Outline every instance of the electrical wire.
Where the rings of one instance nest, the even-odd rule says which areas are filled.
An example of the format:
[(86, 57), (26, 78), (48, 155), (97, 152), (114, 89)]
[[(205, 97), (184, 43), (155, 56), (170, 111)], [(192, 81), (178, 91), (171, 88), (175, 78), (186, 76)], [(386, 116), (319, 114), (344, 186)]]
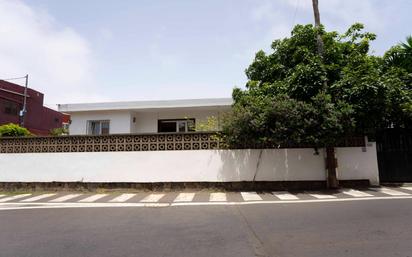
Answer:
[(21, 77), (16, 77), (12, 78), (2, 79), (0, 77), (0, 80), (6, 81), (13, 80), (24, 79), (27, 77), (25, 76)]
[(293, 19), (293, 26), (292, 27), (296, 26), (295, 25), (296, 17), (298, 9), (299, 4), (299, 0), (296, 0), (295, 9)]

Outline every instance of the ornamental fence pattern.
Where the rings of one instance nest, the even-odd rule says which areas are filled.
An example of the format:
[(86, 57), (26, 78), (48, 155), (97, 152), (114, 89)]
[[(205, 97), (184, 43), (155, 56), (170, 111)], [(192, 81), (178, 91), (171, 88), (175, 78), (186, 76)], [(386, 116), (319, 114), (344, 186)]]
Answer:
[(185, 133), (183, 134), (163, 134), (141, 135), (116, 135), (94, 136), (69, 136), (47, 137), (32, 137), (10, 138), (0, 139), (0, 153), (35, 153), (68, 152), (105, 152), (128, 151), (151, 151), (174, 150), (194, 150), (217, 149), (220, 143), (214, 138), (214, 134), (210, 133)]
[[(0, 153), (42, 153), (65, 152), (111, 152), (134, 151), (194, 150), (226, 149), (223, 144), (219, 140), (216, 133), (198, 132), (193, 133), (135, 134), (113, 135), (91, 136), (68, 136), (32, 137), (0, 138)], [(365, 146), (365, 141), (363, 137), (352, 137), (343, 140), (336, 146), (345, 147), (356, 147)], [(295, 145), (289, 144), (280, 146), (250, 146), (241, 148), (313, 148), (313, 146), (307, 145)]]

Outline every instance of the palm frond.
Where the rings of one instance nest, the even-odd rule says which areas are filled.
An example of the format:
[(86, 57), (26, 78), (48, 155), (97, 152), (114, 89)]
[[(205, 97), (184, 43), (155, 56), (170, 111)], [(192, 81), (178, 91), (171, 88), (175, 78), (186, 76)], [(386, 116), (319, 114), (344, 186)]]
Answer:
[(412, 35), (406, 37), (406, 41), (401, 43), (400, 45), (406, 53), (412, 53)]

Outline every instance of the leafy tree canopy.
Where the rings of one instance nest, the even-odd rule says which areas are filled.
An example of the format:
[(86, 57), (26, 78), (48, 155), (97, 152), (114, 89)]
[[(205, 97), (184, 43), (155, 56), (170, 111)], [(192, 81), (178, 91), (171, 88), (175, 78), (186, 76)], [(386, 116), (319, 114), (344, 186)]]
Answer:
[[(233, 94), (234, 101), (233, 112), (226, 120), (223, 130), (229, 145), (236, 147), (254, 144), (265, 144), (276, 145), (288, 143), (304, 143), (322, 145), (332, 145), (342, 136), (354, 133), (372, 133), (378, 129), (390, 127), (404, 127), (410, 125), (412, 100), (410, 75), (407, 70), (385, 61), (385, 58), (369, 55), (370, 42), (377, 37), (372, 33), (364, 32), (362, 23), (353, 24), (344, 34), (328, 32), (322, 27), (316, 28), (312, 25), (296, 25), (289, 38), (275, 40), (272, 44), (272, 52), (268, 54), (263, 51), (257, 52), (254, 60), (245, 72), (248, 78), (245, 91), (235, 87)], [(316, 37), (319, 32), (324, 42), (324, 52), (322, 57), (318, 54)]]

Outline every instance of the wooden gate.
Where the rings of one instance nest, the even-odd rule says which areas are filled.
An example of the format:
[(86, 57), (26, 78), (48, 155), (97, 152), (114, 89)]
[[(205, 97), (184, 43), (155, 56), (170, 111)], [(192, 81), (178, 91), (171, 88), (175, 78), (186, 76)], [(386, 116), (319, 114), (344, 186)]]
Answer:
[(380, 180), (382, 182), (412, 182), (412, 129), (388, 129), (377, 133), (377, 152)]

